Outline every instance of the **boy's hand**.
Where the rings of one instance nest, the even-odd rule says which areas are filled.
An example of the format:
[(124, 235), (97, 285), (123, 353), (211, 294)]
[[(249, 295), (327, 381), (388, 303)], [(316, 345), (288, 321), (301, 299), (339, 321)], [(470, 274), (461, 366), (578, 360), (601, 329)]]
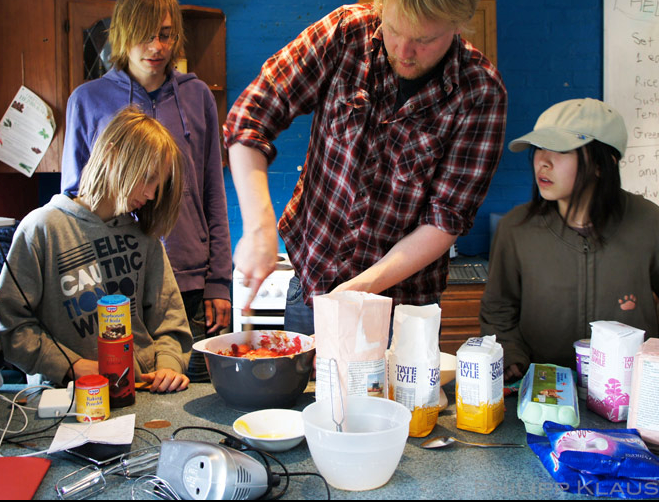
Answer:
[(178, 373), (171, 369), (161, 369), (151, 373), (142, 374), (141, 378), (143, 382), (150, 383), (150, 392), (157, 392), (161, 393), (179, 391), (185, 390), (188, 386), (190, 382), (189, 378), (185, 375)]

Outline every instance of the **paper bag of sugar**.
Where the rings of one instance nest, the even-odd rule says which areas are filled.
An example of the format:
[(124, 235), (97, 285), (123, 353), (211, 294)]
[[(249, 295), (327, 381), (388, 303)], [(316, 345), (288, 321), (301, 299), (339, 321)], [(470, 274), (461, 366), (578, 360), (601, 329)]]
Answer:
[(635, 356), (644, 340), (644, 331), (619, 322), (611, 321), (597, 321), (591, 323), (592, 332), (591, 339), (591, 352), (589, 364), (589, 372), (587, 406), (591, 410), (613, 422), (620, 422), (627, 419), (630, 400), (630, 394)]
[(343, 291), (314, 297), (314, 318), (316, 345), (316, 400), (333, 399), (335, 420), (342, 418), (340, 403), (345, 403), (348, 395), (384, 397), (385, 375), (385, 353), (388, 343), (392, 302), (391, 298), (368, 293), (353, 291)]
[(393, 335), (390, 349), (386, 352), (388, 397), (407, 407), (412, 413), (409, 435), (413, 437), (425, 437), (433, 430), (440, 410), (440, 366), (439, 333), (441, 318), (441, 308), (436, 304), (424, 306), (399, 305), (394, 308)]

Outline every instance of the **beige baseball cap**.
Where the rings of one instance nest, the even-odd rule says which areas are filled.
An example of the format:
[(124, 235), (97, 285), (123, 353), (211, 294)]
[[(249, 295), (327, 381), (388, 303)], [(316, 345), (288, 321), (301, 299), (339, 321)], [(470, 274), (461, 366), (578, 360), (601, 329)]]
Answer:
[(627, 143), (627, 132), (624, 120), (618, 112), (604, 102), (594, 99), (587, 98), (563, 101), (552, 106), (540, 115), (534, 127), (533, 131), (509, 143), (509, 149), (514, 152), (519, 152), (532, 146), (558, 152), (565, 152), (576, 149), (594, 140), (610, 145), (624, 155)]

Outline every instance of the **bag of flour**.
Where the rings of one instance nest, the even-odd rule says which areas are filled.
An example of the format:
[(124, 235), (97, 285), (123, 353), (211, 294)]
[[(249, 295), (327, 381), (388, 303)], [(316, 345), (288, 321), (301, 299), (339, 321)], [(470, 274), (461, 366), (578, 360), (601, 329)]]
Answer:
[(340, 402), (346, 403), (347, 395), (385, 397), (385, 352), (388, 346), (392, 299), (374, 294), (354, 291), (343, 291), (314, 297), (314, 317), (316, 348), (316, 400), (333, 399), (334, 416), (337, 421), (342, 418)]
[(407, 407), (412, 413), (409, 435), (413, 437), (423, 437), (428, 435), (434, 428), (440, 409), (440, 365), (439, 332), (441, 317), (441, 311), (438, 304), (423, 306), (399, 305), (394, 309), (393, 336), (391, 346), (386, 355), (387, 365), (387, 379), (388, 397)]
[(593, 411), (613, 422), (620, 422), (627, 419), (630, 400), (630, 394), (633, 372), (634, 358), (644, 340), (644, 331), (615, 321), (597, 321), (591, 323), (592, 329), (588, 387), (587, 407)]

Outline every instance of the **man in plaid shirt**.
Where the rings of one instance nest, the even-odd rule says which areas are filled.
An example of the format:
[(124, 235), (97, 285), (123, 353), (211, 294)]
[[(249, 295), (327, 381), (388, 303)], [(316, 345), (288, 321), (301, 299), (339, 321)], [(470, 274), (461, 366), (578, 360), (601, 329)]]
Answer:
[(313, 334), (312, 296), (332, 291), (355, 290), (390, 296), (395, 303), (422, 305), (437, 302), (446, 286), (449, 249), (459, 235), (466, 235), (485, 196), (503, 149), (508, 94), (497, 69), (458, 32), (473, 16), (478, 0), (376, 0), (373, 5), (342, 6), (305, 30), (297, 38), (265, 62), (260, 73), (234, 104), (224, 127), (225, 142), (229, 150), (229, 161), (243, 217), (244, 233), (235, 250), (235, 264), (255, 294), (262, 281), (274, 270), (277, 248), (276, 220), (267, 185), (267, 167), (277, 153), (272, 141), (297, 116), (314, 112), (309, 148), (300, 179), (278, 225), (296, 273), (289, 290), (284, 329)]

